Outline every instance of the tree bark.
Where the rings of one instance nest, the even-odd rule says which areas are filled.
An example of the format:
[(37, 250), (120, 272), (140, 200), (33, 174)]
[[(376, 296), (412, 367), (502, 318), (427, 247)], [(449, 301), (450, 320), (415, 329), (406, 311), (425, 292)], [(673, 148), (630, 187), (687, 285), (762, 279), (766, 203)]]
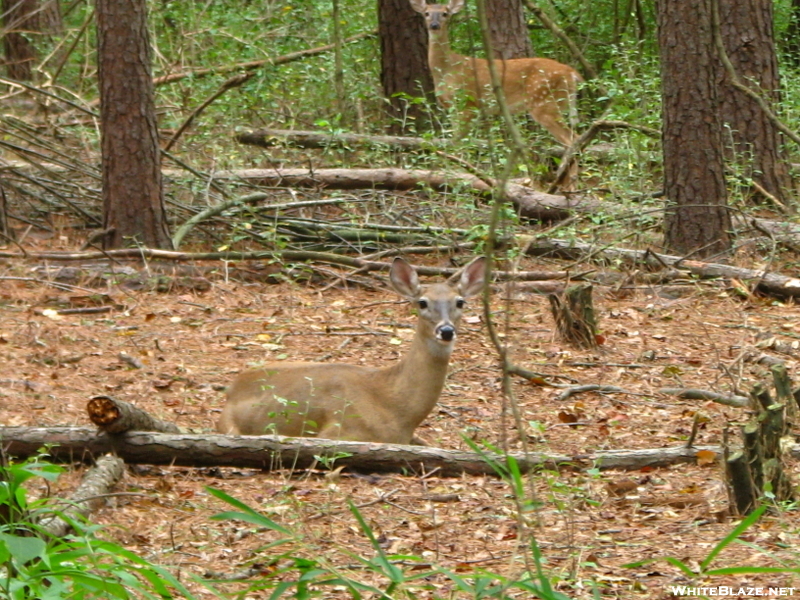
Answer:
[(486, 0), (486, 12), (492, 44), (493, 57), (497, 59), (509, 59), (524, 58), (533, 56), (533, 50), (523, 9), (522, 0)]
[(147, 29), (145, 0), (118, 2), (114, 0), (96, 0), (98, 47), (98, 68), (101, 110), (104, 228), (111, 230), (104, 240), (104, 248), (117, 248), (133, 244), (159, 248), (171, 248), (163, 200), (159, 149), (151, 68), (151, 53)]
[[(422, 18), (412, 9), (408, 0), (378, 0), (379, 33), (381, 45), (381, 78), (384, 94), (388, 101), (389, 112), (392, 122), (390, 129), (393, 133), (424, 131), (431, 128), (430, 108), (436, 105), (433, 80), (428, 64), (427, 51), (427, 32)], [(409, 101), (416, 98), (423, 98), (426, 102), (422, 103)]]
[(4, 26), (5, 32), (4, 39), (6, 70), (9, 78), (22, 81), (30, 81), (33, 77), (32, 65), (36, 58), (36, 51), (33, 43), (30, 38), (31, 34), (39, 30), (38, 0), (4, 0), (2, 4), (2, 10), (4, 17)]
[(663, 126), (664, 188), (668, 203), (665, 221), (665, 245), (678, 254), (693, 253), (700, 258), (726, 252), (730, 247), (731, 220), (727, 209), (722, 140), (722, 125), (718, 113), (717, 80), (719, 67), (713, 41), (709, 0), (658, 0), (657, 5), (658, 38), (661, 55), (661, 67), (664, 122)]
[[(296, 469), (322, 467), (319, 457), (330, 457), (328, 468), (343, 466), (358, 472), (430, 472), (435, 469), (438, 476), (497, 475), (497, 471), (479, 454), (431, 447), (332, 441), (315, 438), (288, 438), (277, 436), (228, 436), (216, 434), (170, 434), (150, 432), (130, 432), (114, 436), (99, 434), (88, 428), (59, 427), (45, 428), (0, 426), (0, 440), (10, 456), (24, 457), (35, 455), (43, 445), (51, 445), (48, 453), (54, 460), (69, 461), (83, 460), (112, 451), (128, 463), (165, 464), (196, 467), (225, 466), (271, 470), (287, 468)], [(542, 467), (557, 468), (568, 465), (572, 468), (585, 469), (590, 468), (636, 470), (649, 467), (661, 467), (695, 461), (698, 450), (722, 451), (716, 446), (677, 447), (610, 451), (572, 455), (513, 454), (522, 473)], [(795, 444), (790, 450), (793, 456), (800, 456), (800, 445)], [(506, 464), (503, 456), (488, 454), (490, 459)]]
[(588, 349), (594, 349), (598, 348), (597, 335), (597, 319), (592, 297), (593, 285), (584, 283), (568, 287), (563, 293), (549, 295), (549, 299), (554, 320), (562, 340), (579, 348)]
[[(79, 517), (85, 517), (105, 503), (104, 495), (122, 478), (125, 466), (123, 460), (114, 456), (107, 455), (99, 458), (95, 466), (90, 469), (85, 473), (79, 486), (66, 502), (66, 506), (55, 507), (72, 521)], [(71, 525), (63, 516), (54, 516), (41, 521), (39, 525), (46, 533), (54, 537), (62, 537), (70, 531)]]
[[(729, 126), (730, 139), (724, 139), (729, 161), (742, 164), (744, 172), (783, 204), (787, 204), (787, 191), (790, 187), (789, 166), (780, 151), (780, 134), (756, 101), (731, 85), (726, 70), (719, 68), (718, 77), (720, 112), (724, 123)], [(780, 79), (773, 35), (773, 3), (759, 0), (718, 0), (719, 27), (723, 46), (739, 78), (771, 104), (780, 102)]]

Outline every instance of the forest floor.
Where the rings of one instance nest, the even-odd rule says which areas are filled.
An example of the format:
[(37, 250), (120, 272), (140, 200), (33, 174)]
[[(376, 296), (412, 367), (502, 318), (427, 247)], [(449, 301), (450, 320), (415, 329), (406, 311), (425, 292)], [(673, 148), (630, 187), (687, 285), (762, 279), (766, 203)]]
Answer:
[[(88, 426), (85, 404), (92, 395), (106, 394), (131, 402), (191, 433), (212, 432), (224, 402), (224, 388), (240, 370), (267, 360), (337, 361), (376, 366), (393, 364), (409, 346), (414, 318), (407, 304), (389, 291), (292, 283), (244, 283), (210, 275), (210, 289), (161, 291), (110, 284), (103, 288), (121, 308), (102, 315), (61, 315), (45, 309), (85, 305), (87, 292), (55, 290), (32, 262), (0, 261), (0, 277), (33, 277), (41, 281), (0, 281), (0, 423), (22, 426)], [(287, 547), (262, 549), (279, 536), (239, 522), (210, 520), (211, 515), (230, 508), (206, 492), (206, 485), (221, 489), (295, 532), (290, 554), (316, 559), (366, 583), (376, 583), (374, 572), (359, 568), (358, 557), (373, 557), (375, 551), (347, 505), (355, 503), (387, 554), (413, 555), (463, 574), (477, 570), (512, 576), (522, 573), (531, 549), (523, 545), (518, 510), (509, 483), (497, 478), (378, 475), (308, 471), (293, 473), (227, 468), (202, 469), (130, 465), (114, 499), (92, 516), (112, 538), (148, 559), (188, 575), (239, 571), (254, 562), (264, 564)], [(800, 319), (795, 305), (755, 296), (740, 298), (722, 286), (693, 282), (679, 294), (648, 286), (618, 292), (597, 286), (595, 298), (604, 342), (599, 352), (575, 350), (557, 340), (546, 296), (516, 292), (509, 300), (496, 292), (492, 308), (515, 363), (564, 383), (617, 385), (629, 394), (584, 393), (559, 403), (559, 389), (514, 378), (513, 390), (525, 424), (528, 449), (543, 453), (578, 454), (607, 449), (657, 448), (684, 444), (697, 414), (700, 424), (696, 444), (720, 444), (725, 427), (735, 430), (749, 418), (745, 410), (705, 401), (683, 400), (657, 392), (662, 387), (688, 387), (746, 394), (756, 381), (768, 379), (766, 368), (744, 362), (745, 351), (767, 335), (792, 344), (800, 338)], [(633, 472), (538, 471), (527, 480), (538, 508), (525, 514), (551, 576), (560, 578), (559, 589), (572, 598), (591, 598), (593, 581), (603, 598), (671, 598), (673, 585), (794, 588), (800, 598), (800, 578), (783, 575), (730, 575), (692, 581), (663, 560), (633, 569), (624, 564), (673, 556), (694, 568), (733, 527), (721, 467), (713, 461)], [(468, 450), (464, 437), (521, 450), (520, 435), (504, 412), (497, 355), (486, 335), (479, 298), (469, 305), (440, 404), (417, 432), (432, 446)], [(800, 522), (795, 508), (764, 517), (718, 556), (713, 566), (797, 566), (800, 562)], [(27, 250), (75, 249), (78, 243), (66, 233), (28, 238)], [(418, 598), (461, 598), (450, 580), (431, 579), (435, 590), (418, 592)], [(47, 493), (67, 496), (83, 471), (75, 465)], [(141, 360), (141, 370), (117, 358), (122, 351)], [(520, 269), (543, 269), (541, 260), (523, 259)], [(446, 258), (414, 259), (447, 267)], [(794, 463), (791, 475), (800, 482), (800, 469)], [(783, 355), (791, 371), (796, 359)]]

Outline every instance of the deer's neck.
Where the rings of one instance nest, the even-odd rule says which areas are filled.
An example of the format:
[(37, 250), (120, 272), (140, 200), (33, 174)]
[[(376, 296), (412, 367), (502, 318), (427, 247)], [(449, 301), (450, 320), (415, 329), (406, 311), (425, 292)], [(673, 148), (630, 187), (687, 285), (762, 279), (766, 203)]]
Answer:
[(461, 57), (453, 53), (450, 48), (449, 39), (447, 30), (429, 31), (429, 63), (435, 81), (438, 81), (446, 75), (459, 60)]
[(395, 408), (408, 428), (415, 429), (434, 407), (442, 391), (446, 377), (453, 344), (444, 345), (417, 331), (409, 350), (399, 363), (389, 368), (387, 373), (391, 380), (391, 386), (396, 403)]

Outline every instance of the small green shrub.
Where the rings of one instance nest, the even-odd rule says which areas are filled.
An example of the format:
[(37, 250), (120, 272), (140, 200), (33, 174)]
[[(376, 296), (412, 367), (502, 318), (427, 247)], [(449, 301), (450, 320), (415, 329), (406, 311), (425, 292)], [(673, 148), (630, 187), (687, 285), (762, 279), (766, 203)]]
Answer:
[(12, 463), (0, 466), (0, 596), (11, 600), (114, 599), (195, 597), (169, 571), (151, 563), (120, 546), (98, 536), (100, 528), (83, 522), (71, 521), (75, 533), (59, 539), (50, 535), (39, 524), (44, 519), (54, 516), (67, 517), (51, 506), (47, 499), (31, 499), (26, 483), (35, 479), (54, 481), (64, 469), (48, 463), (40, 456), (18, 464)]

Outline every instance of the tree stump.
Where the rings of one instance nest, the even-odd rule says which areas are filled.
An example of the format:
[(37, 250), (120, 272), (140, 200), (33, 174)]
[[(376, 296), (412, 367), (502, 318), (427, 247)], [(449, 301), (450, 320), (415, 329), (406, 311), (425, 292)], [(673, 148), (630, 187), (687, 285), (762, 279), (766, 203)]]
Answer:
[(577, 347), (587, 349), (594, 349), (598, 347), (596, 317), (593, 305), (592, 296), (593, 287), (588, 283), (568, 287), (564, 292), (549, 296), (552, 313), (559, 333), (566, 342)]
[(791, 390), (791, 382), (783, 365), (776, 365), (772, 370), (778, 400), (774, 401), (768, 389), (762, 384), (756, 384), (751, 391), (752, 405), (756, 415), (741, 428), (743, 446), (741, 450), (733, 453), (726, 461), (726, 471), (733, 507), (736, 514), (745, 515), (758, 508), (760, 494), (764, 493), (777, 502), (793, 500), (793, 486), (784, 468), (782, 446), (790, 431), (790, 421), (796, 413), (795, 394)]

